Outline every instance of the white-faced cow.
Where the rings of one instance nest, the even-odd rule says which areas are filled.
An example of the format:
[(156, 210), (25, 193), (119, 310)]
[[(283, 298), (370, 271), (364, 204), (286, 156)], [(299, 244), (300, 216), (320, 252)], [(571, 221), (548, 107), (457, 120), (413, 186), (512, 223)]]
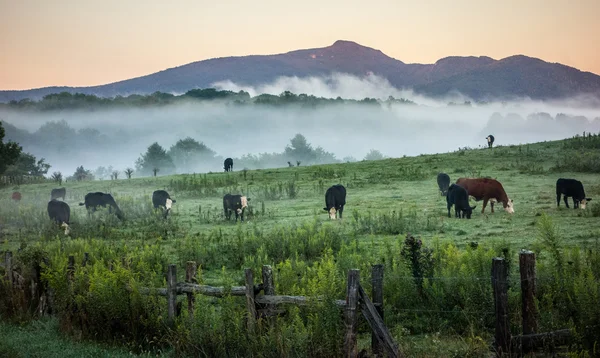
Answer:
[(473, 211), (477, 206), (469, 207), (469, 195), (467, 191), (462, 187), (453, 183), (448, 189), (446, 197), (447, 201), (448, 217), (451, 217), (450, 210), (454, 204), (455, 210), (455, 217), (460, 218), (465, 218), (470, 219)]
[(47, 208), (48, 214), (50, 219), (56, 221), (64, 231), (65, 235), (69, 235), (70, 213), (70, 209), (69, 205), (65, 202), (54, 199), (48, 202)]
[(244, 219), (244, 212), (247, 206), (250, 199), (245, 196), (239, 195), (226, 194), (223, 198), (223, 206), (225, 218), (230, 221), (232, 212), (235, 212), (236, 223), (239, 215), (243, 223)]
[(437, 183), (442, 196), (443, 196), (447, 195), (449, 186), (450, 186), (450, 178), (448, 174), (444, 173), (439, 173), (437, 177)]
[(582, 182), (575, 179), (571, 179), (559, 178), (556, 183), (556, 187), (557, 207), (560, 206), (560, 199), (562, 194), (564, 197), (565, 206), (569, 209), (567, 198), (572, 197), (575, 209), (579, 208), (586, 209), (587, 202), (593, 200), (590, 198), (586, 198), (586, 196)]
[(116, 215), (120, 220), (124, 220), (124, 216), (119, 208), (111, 194), (99, 192), (87, 193), (84, 199), (84, 203), (79, 203), (80, 206), (86, 205), (85, 206), (89, 213), (96, 211), (97, 207), (108, 207), (110, 213), (114, 210)]
[(494, 200), (502, 203), (504, 208), (508, 213), (513, 214), (514, 212), (513, 202), (507, 195), (501, 183), (494, 179), (488, 178), (459, 178), (456, 183), (466, 189), (469, 195), (475, 198), (476, 201), (484, 199), (482, 210), (483, 214), (489, 200), (491, 204), (491, 212), (494, 213)]
[(489, 134), (486, 138), (488, 146), (488, 148), (492, 148), (493, 144), (495, 139), (493, 135)]
[(336, 219), (336, 215), (339, 211), (339, 218), (342, 219), (343, 212), (344, 206), (346, 202), (346, 190), (344, 186), (338, 184), (332, 186), (328, 188), (325, 194), (325, 199), (326, 207), (323, 209), (328, 212), (329, 218), (334, 220)]
[(171, 209), (172, 205), (177, 200), (172, 199), (168, 193), (164, 190), (157, 190), (153, 192), (152, 198), (152, 202), (155, 209), (161, 208), (162, 207), (164, 211), (164, 217), (166, 218)]
[(51, 200), (55, 199), (62, 198), (62, 200), (65, 200), (66, 194), (66, 188), (62, 187), (63, 188), (52, 189), (51, 192)]
[(232, 158), (226, 158), (224, 162), (224, 168), (225, 172), (228, 172), (233, 170), (233, 162)]

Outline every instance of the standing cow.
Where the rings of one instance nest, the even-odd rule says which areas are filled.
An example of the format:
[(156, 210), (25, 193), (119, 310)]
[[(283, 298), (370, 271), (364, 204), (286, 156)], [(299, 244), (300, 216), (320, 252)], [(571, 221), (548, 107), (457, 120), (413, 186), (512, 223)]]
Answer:
[(50, 219), (58, 223), (65, 231), (65, 235), (69, 235), (70, 213), (70, 209), (69, 205), (65, 202), (54, 199), (48, 202), (47, 208), (48, 214)]
[(152, 198), (152, 202), (155, 209), (160, 207), (164, 208), (164, 217), (166, 218), (171, 209), (172, 205), (177, 200), (172, 199), (168, 193), (164, 190), (157, 190), (153, 192)]
[(96, 211), (97, 207), (104, 207), (108, 206), (110, 214), (114, 208), (115, 214), (120, 220), (124, 220), (124, 216), (119, 208), (111, 194), (99, 192), (87, 193), (84, 199), (84, 203), (79, 203), (80, 206), (86, 205), (85, 206), (89, 213)]
[(233, 162), (232, 158), (226, 158), (224, 162), (224, 168), (225, 172), (228, 172), (233, 170)]
[(484, 199), (482, 210), (483, 214), (489, 200), (491, 203), (491, 212), (494, 213), (494, 200), (502, 203), (504, 208), (508, 213), (513, 214), (514, 212), (513, 202), (507, 195), (501, 183), (494, 179), (488, 178), (459, 178), (456, 183), (466, 189), (469, 195), (475, 198), (476, 201)]
[(244, 213), (245, 209), (248, 205), (249, 200), (251, 199), (241, 195), (236, 195), (226, 194), (223, 198), (223, 206), (225, 218), (230, 221), (232, 212), (235, 212), (236, 223), (239, 215), (243, 223), (244, 219)]
[(490, 148), (491, 149), (493, 145), (495, 139), (494, 136), (490, 134), (486, 138), (488, 146), (488, 148)]
[(52, 189), (51, 192), (51, 200), (55, 199), (62, 198), (62, 200), (65, 200), (66, 194), (66, 188), (62, 187), (63, 188)]
[(323, 209), (329, 213), (329, 218), (335, 220), (338, 211), (340, 219), (342, 219), (343, 212), (344, 206), (346, 202), (346, 190), (344, 186), (338, 184), (332, 186), (328, 188), (325, 194), (325, 199), (326, 207)]
[(455, 207), (455, 217), (460, 218), (465, 218), (470, 219), (473, 211), (477, 206), (469, 207), (469, 195), (466, 189), (456, 184), (453, 184), (448, 188), (446, 197), (447, 201), (448, 217), (451, 217), (450, 211), (453, 204)]
[(561, 195), (565, 195), (564, 196), (565, 207), (569, 208), (567, 198), (572, 197), (575, 209), (579, 208), (579, 204), (581, 203), (581, 209), (586, 209), (587, 202), (593, 200), (590, 198), (586, 198), (586, 197), (583, 185), (579, 180), (571, 179), (559, 178), (556, 183), (556, 187), (557, 207), (559, 207)]
[(437, 177), (437, 183), (442, 196), (446, 196), (448, 192), (448, 189), (450, 185), (450, 178), (448, 174), (444, 173), (439, 173)]

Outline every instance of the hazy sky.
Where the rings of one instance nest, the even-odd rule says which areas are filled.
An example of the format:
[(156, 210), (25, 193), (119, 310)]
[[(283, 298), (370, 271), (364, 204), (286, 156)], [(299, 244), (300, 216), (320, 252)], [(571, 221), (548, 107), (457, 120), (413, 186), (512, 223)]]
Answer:
[(99, 1), (77, 0), (0, 0), (0, 89), (24, 89), (54, 85), (82, 86), (103, 84), (147, 74), (199, 60), (236, 55), (281, 53), (297, 49), (328, 46), (338, 39), (350, 40), (381, 50), (388, 55), (408, 63), (432, 63), (440, 58), (453, 55), (485, 55), (498, 59), (516, 54), (522, 54), (568, 65), (600, 75), (600, 42), (596, 38), (600, 31), (600, 0), (578, 0), (570, 2), (563, 0), (453, 0), (406, 1), (392, 0), (306, 0), (299, 2), (267, 0), (171, 0), (105, 0)]

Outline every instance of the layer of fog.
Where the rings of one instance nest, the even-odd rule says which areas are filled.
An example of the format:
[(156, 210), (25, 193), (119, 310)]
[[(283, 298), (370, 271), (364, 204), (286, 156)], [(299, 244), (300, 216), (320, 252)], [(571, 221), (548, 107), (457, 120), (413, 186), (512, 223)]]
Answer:
[[(496, 136), (496, 145), (527, 143), (570, 137), (583, 131), (600, 132), (600, 119), (600, 111), (584, 98), (573, 98), (551, 102), (539, 102), (525, 99), (509, 103), (463, 106), (447, 106), (449, 100), (459, 103), (470, 100), (457, 93), (443, 100), (434, 100), (393, 88), (386, 80), (373, 76), (362, 79), (350, 75), (335, 74), (325, 78), (281, 78), (273, 83), (253, 88), (243, 87), (230, 82), (217, 84), (220, 88), (235, 90), (243, 89), (254, 95), (261, 93), (279, 94), (286, 90), (332, 98), (338, 97), (360, 99), (366, 97), (386, 99), (391, 96), (413, 100), (419, 105), (395, 104), (390, 106), (348, 104), (330, 105), (315, 109), (308, 109), (290, 105), (277, 107), (254, 105), (234, 105), (216, 102), (188, 103), (163, 107), (92, 111), (35, 112), (0, 111), (0, 119), (21, 129), (34, 132), (47, 122), (65, 120), (74, 130), (97, 129), (102, 134), (100, 144), (58, 137), (47, 145), (61, 150), (49, 150), (41, 143), (28, 145), (23, 148), (38, 157), (45, 157), (52, 166), (51, 170), (71, 175), (77, 166), (82, 165), (87, 169), (110, 165), (119, 170), (134, 166), (135, 160), (155, 141), (167, 149), (178, 140), (189, 136), (205, 144), (223, 157), (239, 157), (246, 154), (282, 152), (296, 133), (302, 133), (314, 147), (320, 146), (326, 151), (334, 153), (338, 159), (350, 156), (361, 160), (370, 149), (377, 149), (387, 156), (396, 157), (453, 151), (461, 147), (480, 147), (486, 145), (485, 137), (490, 133)], [(222, 163), (199, 163), (198, 172), (222, 171)], [(552, 124), (545, 117), (538, 120), (525, 120), (531, 113), (548, 112)], [(582, 117), (562, 123), (553, 119), (560, 113)]]

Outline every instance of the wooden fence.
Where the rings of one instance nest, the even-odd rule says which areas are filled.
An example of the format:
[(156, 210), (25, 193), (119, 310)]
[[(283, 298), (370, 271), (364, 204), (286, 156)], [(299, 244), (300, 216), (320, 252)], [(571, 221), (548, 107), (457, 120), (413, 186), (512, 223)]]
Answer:
[[(573, 337), (571, 330), (567, 329), (552, 332), (538, 333), (538, 312), (535, 304), (536, 286), (535, 254), (530, 251), (522, 251), (519, 255), (519, 259), (522, 305), (522, 335), (511, 336), (508, 309), (508, 281), (507, 262), (502, 258), (492, 259), (491, 278), (495, 312), (495, 337), (492, 348), (498, 356), (529, 352), (541, 346), (557, 346), (567, 344)], [(250, 269), (245, 269), (245, 285), (228, 288), (196, 284), (197, 263), (189, 261), (186, 266), (185, 282), (177, 282), (177, 269), (175, 264), (168, 265), (166, 288), (153, 288), (143, 287), (138, 290), (141, 294), (166, 296), (168, 325), (173, 323), (177, 314), (177, 295), (187, 295), (187, 309), (191, 317), (194, 315), (194, 299), (197, 294), (215, 297), (235, 296), (244, 297), (247, 310), (247, 329), (254, 333), (257, 320), (280, 314), (276, 306), (284, 304), (306, 305), (323, 299), (319, 297), (276, 295), (271, 266), (262, 266), (262, 282), (255, 285), (254, 272)], [(371, 274), (372, 301), (368, 296), (360, 282), (360, 271), (355, 269), (348, 271), (346, 299), (333, 301), (343, 312), (345, 328), (344, 345), (345, 357), (358, 357), (357, 326), (360, 311), (372, 329), (372, 350), (376, 356), (404, 357), (384, 323), (383, 286), (384, 266), (379, 264), (373, 266)], [(6, 252), (4, 265), (6, 274), (5, 279), (14, 284), (16, 280), (12, 267), (12, 252)], [(67, 279), (72, 282), (75, 267), (74, 256), (68, 256)], [(31, 282), (30, 289), (39, 286), (40, 282)], [(87, 263), (89, 255), (85, 252), (83, 266)], [(24, 290), (28, 285), (19, 284)]]

